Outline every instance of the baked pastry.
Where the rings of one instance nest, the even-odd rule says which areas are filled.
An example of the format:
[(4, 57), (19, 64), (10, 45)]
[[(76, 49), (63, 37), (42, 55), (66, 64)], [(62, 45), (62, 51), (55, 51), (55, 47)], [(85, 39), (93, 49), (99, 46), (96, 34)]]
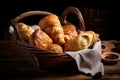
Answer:
[(54, 42), (55, 43), (61, 45), (63, 45), (65, 42), (64, 38), (64, 34), (62, 26), (59, 20), (58, 16), (57, 16), (54, 14), (50, 14), (46, 16), (39, 21), (38, 25), (40, 26), (41, 30), (45, 31), (52, 39)]
[(48, 45), (52, 44), (53, 42), (51, 38), (43, 31), (39, 29), (36, 29), (30, 37), (29, 40), (31, 45), (32, 45), (37, 48), (44, 49), (42, 50), (47, 50)]
[(65, 41), (69, 40), (74, 37), (78, 35), (78, 33), (76, 29), (76, 26), (70, 23), (66, 23), (68, 24), (63, 25), (63, 29), (65, 36)]
[(92, 31), (86, 31), (82, 33), (70, 40), (65, 43), (64, 47), (64, 51), (75, 51), (85, 49), (90, 47), (97, 41), (99, 37), (98, 38), (98, 34), (96, 34)]
[(92, 34), (93, 35), (93, 39), (90, 45), (88, 46), (91, 46), (96, 42), (99, 40), (99, 34), (98, 34), (93, 31), (85, 31), (86, 34)]
[(34, 31), (33, 27), (32, 29), (31, 26), (24, 24), (26, 23), (19, 22), (18, 24), (17, 22), (17, 27), (19, 34), (20, 38), (24, 40), (29, 43), (29, 38)]
[(83, 49), (87, 48), (93, 45), (97, 40), (98, 36), (96, 36), (96, 34), (92, 31), (85, 31), (84, 33), (80, 34), (80, 35), (79, 39), (80, 38), (79, 42), (80, 40), (79, 44), (80, 42), (79, 46)]
[(61, 46), (57, 44), (51, 44), (48, 46), (48, 50), (51, 51), (55, 53), (63, 53), (63, 50)]

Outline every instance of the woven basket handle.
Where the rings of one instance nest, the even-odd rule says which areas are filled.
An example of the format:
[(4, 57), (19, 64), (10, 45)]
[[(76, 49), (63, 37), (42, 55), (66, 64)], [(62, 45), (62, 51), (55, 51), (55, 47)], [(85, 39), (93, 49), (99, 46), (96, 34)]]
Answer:
[(50, 12), (42, 11), (30, 11), (23, 13), (15, 18), (14, 20), (16, 23), (20, 20), (26, 17), (36, 15), (47, 15), (52, 14)]
[(74, 13), (77, 17), (79, 21), (79, 28), (81, 31), (85, 31), (85, 25), (83, 17), (79, 9), (75, 7), (70, 7), (66, 8), (63, 12), (61, 17), (63, 20), (62, 24), (63, 23), (67, 23), (66, 20), (67, 15), (70, 13)]
[(8, 39), (9, 35), (9, 27), (12, 26), (13, 27), (15, 31), (14, 32), (15, 38), (18, 40), (23, 40), (19, 38), (21, 37), (19, 36), (17, 26), (18, 28), (17, 23), (17, 22), (21, 20), (26, 17), (36, 15), (44, 15), (42, 16), (47, 15), (52, 14), (52, 13), (44, 11), (27, 11), (29, 12), (25, 12), (21, 14), (13, 19), (11, 19), (8, 23), (5, 33), (5, 38)]

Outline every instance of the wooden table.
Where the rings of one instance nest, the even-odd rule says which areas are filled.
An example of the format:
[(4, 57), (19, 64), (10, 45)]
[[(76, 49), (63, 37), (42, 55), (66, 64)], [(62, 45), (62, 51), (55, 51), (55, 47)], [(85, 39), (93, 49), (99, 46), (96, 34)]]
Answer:
[[(0, 76), (1, 76), (0, 78), (9, 78), (9, 80), (92, 80), (92, 77), (90, 76), (79, 74), (71, 74), (73, 75), (67, 74), (69, 75), (62, 73), (64, 74), (59, 74), (51, 72), (46, 71), (39, 69), (39, 70), (34, 68), (30, 68), (31, 64), (27, 63), (27, 60), (26, 63), (24, 61), (23, 63), (25, 67), (27, 64), (27, 68), (21, 68), (21, 65), (18, 63), (16, 62), (21, 62), (23, 61), (21, 60), (26, 61), (21, 58), (23, 56), (16, 55), (19, 56), (16, 60), (14, 53), (19, 53), (23, 52), (26, 53), (23, 51), (19, 51), (19, 48), (14, 48), (14, 46), (12, 46), (10, 41), (7, 41), (3, 40), (1, 41), (0, 42), (0, 51), (1, 49), (0, 54)], [(99, 79), (102, 80), (120, 80), (120, 60), (117, 64), (113, 65), (104, 65), (105, 75)], [(112, 40), (108, 41), (102, 41), (102, 44), (112, 45), (109, 49), (114, 47), (114, 45), (112, 44), (108, 44), (112, 42)], [(6, 76), (7, 77), (2, 77), (2, 76)]]

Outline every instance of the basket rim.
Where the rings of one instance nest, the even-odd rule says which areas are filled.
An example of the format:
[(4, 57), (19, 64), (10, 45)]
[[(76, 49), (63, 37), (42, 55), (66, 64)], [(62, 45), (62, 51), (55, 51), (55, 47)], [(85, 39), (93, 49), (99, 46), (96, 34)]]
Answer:
[[(14, 18), (9, 21), (9, 24), (7, 29), (8, 29), (6, 32), (8, 33), (4, 35), (6, 36), (7, 35), (9, 37), (7, 34), (11, 34), (9, 33), (9, 27), (11, 26), (14, 28), (15, 32), (14, 34), (16, 35), (14, 36), (16, 40), (17, 43), (17, 40), (21, 42), (24, 40), (20, 39), (17, 27), (18, 26), (17, 23), (18, 21), (25, 18), (26, 17), (32, 16), (35, 15), (39, 15), (46, 16), (44, 15), (54, 14), (46, 11), (41, 11), (35, 10), (33, 11), (29, 11), (21, 13), (21, 14)], [(77, 16), (79, 20), (79, 24), (82, 26), (81, 30), (84, 31), (85, 31), (85, 25), (84, 20), (80, 11), (78, 8), (70, 6), (71, 7), (67, 7), (63, 12), (61, 16), (62, 17), (57, 16), (61, 19), (61, 23), (67, 23), (67, 22), (66, 18), (69, 13), (73, 13)], [(61, 55), (65, 55), (67, 54), (63, 54)], [(25, 45), (24, 42), (23, 45)], [(29, 46), (31, 46), (30, 44)], [(57, 52), (56, 54), (58, 54)]]

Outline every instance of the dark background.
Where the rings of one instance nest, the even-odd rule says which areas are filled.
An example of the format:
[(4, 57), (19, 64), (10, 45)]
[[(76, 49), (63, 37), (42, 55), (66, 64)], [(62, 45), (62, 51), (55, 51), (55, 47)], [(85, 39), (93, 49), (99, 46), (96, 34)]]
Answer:
[[(114, 39), (116, 40), (120, 40), (119, 35), (120, 34), (119, 27), (120, 26), (119, 21), (119, 9), (117, 2), (112, 1), (108, 0), (5, 0), (0, 3), (0, 11), (1, 9), (0, 16), (0, 39), (3, 40), (4, 40), (4, 34), (5, 28), (7, 24), (7, 23), (10, 19), (14, 18), (20, 14), (27, 11), (38, 10), (42, 10), (54, 13), (58, 15), (59, 17), (62, 14), (63, 10), (69, 6), (73, 6), (79, 8), (83, 15), (83, 17), (85, 21), (86, 26), (86, 30), (90, 30), (90, 29), (95, 31), (96, 32), (100, 34), (100, 38), (103, 40), (110, 40)], [(77, 21), (73, 20), (73, 23)]]

